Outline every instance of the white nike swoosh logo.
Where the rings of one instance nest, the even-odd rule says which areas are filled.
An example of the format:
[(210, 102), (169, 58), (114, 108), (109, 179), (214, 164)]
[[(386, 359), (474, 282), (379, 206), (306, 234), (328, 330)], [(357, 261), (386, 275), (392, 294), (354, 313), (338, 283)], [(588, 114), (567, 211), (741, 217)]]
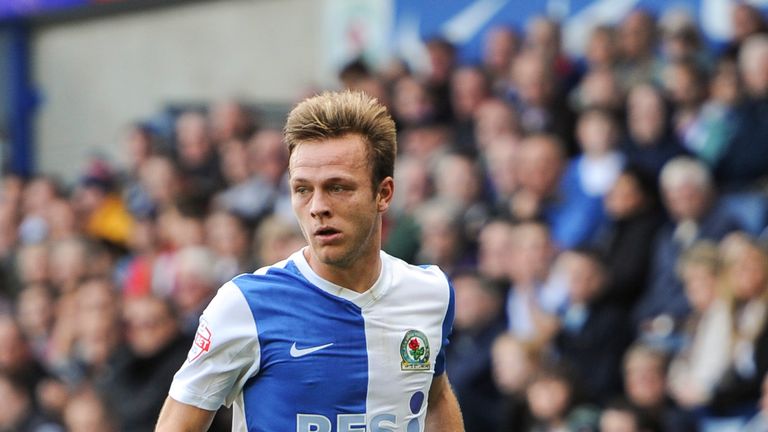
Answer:
[(301, 349), (297, 348), (295, 341), (290, 350), (291, 357), (295, 358), (299, 358), (313, 353), (329, 347), (333, 345), (333, 343), (330, 343), (323, 345), (306, 348)]

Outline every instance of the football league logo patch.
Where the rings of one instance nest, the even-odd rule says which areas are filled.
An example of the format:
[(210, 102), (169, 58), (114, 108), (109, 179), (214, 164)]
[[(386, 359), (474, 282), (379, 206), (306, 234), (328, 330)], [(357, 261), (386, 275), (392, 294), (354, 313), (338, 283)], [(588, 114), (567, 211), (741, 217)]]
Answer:
[(400, 352), (402, 360), (401, 365), (401, 370), (406, 371), (421, 371), (430, 369), (430, 351), (428, 339), (423, 332), (416, 330), (410, 330), (406, 332), (400, 346)]
[(207, 322), (203, 319), (201, 319), (195, 337), (192, 348), (190, 350), (187, 358), (189, 362), (194, 361), (205, 353), (209, 351), (212, 338), (212, 333), (208, 327)]

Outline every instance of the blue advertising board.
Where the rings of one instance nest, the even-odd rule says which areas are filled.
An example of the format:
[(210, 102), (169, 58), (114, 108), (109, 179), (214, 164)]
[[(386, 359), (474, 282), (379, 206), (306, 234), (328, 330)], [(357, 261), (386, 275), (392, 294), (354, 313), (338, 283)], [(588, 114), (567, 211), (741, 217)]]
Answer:
[[(673, 8), (685, 10), (698, 22), (702, 32), (709, 41), (716, 44), (725, 41), (731, 33), (730, 10), (737, 0), (531, 0), (395, 0), (395, 14), (392, 39), (396, 51), (408, 51), (406, 45), (413, 42), (417, 36), (422, 39), (435, 36), (442, 36), (453, 42), (459, 47), (462, 61), (474, 61), (479, 58), (484, 35), (487, 29), (500, 25), (512, 26), (521, 31), (532, 16), (543, 15), (561, 20), (564, 37), (563, 39), (566, 50), (572, 53), (578, 53), (586, 39), (587, 32), (596, 24), (610, 24), (617, 23), (632, 10), (640, 8), (659, 15)], [(768, 0), (746, 1), (764, 10), (768, 9)]]

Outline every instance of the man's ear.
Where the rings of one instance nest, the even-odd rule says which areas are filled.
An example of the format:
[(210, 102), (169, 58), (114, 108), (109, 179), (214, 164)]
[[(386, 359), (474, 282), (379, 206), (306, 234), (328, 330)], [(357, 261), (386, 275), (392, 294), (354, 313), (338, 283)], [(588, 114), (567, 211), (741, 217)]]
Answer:
[(380, 213), (386, 212), (394, 195), (394, 181), (392, 177), (389, 176), (382, 180), (377, 189), (378, 190), (376, 198), (377, 204), (377, 208)]

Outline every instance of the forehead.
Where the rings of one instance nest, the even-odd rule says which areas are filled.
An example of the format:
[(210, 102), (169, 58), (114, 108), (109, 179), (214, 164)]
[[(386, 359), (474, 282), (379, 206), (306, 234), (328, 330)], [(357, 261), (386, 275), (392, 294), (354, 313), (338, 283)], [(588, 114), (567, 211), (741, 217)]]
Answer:
[(308, 176), (325, 176), (332, 177), (338, 175), (355, 175), (363, 172), (368, 173), (368, 164), (366, 146), (362, 138), (357, 135), (345, 135), (345, 136), (305, 142), (299, 144), (294, 148), (289, 161), (289, 172), (291, 179)]

